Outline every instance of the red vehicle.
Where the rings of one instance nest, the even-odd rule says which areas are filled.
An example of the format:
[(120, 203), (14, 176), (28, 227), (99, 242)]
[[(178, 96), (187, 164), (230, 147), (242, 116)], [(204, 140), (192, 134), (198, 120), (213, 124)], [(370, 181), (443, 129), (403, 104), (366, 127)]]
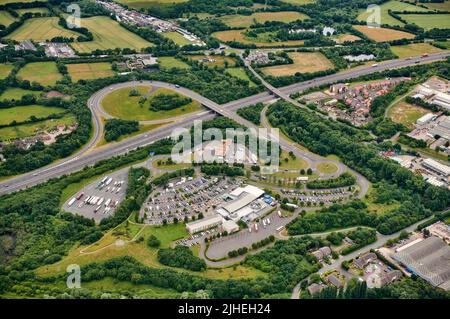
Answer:
[(428, 57), (430, 55), (428, 53), (424, 53), (423, 55), (422, 53), (422, 58)]
[(80, 193), (76, 198), (76, 200), (80, 200), (84, 195), (84, 193)]

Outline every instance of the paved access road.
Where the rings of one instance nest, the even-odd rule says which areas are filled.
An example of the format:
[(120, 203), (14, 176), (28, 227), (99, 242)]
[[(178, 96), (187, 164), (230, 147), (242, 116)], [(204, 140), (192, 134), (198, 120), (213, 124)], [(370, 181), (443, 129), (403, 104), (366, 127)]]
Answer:
[[(102, 127), (99, 114), (91, 109), (94, 123), (94, 136), (91, 141), (76, 154), (45, 167), (7, 180), (0, 183), (0, 195), (15, 191), (41, 183), (51, 178), (74, 172), (103, 159), (122, 154), (128, 151), (154, 142), (159, 139), (169, 136), (175, 127), (191, 127), (192, 119), (185, 119), (150, 132), (130, 138), (124, 141), (93, 150), (93, 146), (97, 144), (98, 139), (102, 134)], [(408, 59), (402, 59), (381, 63), (376, 67), (363, 67), (327, 76), (281, 88), (279, 90), (285, 94), (289, 94), (315, 87), (376, 72), (413, 65), (417, 62), (430, 62), (439, 60), (450, 56), (450, 52), (436, 53), (424, 58), (419, 57)], [(248, 97), (222, 105), (216, 103), (194, 92), (187, 89), (164, 83), (169, 88), (198, 101), (208, 108), (224, 116), (231, 116), (232, 120), (239, 117), (232, 112), (233, 110), (260, 102), (267, 102), (273, 100), (274, 96), (267, 92)], [(197, 120), (206, 120), (214, 117), (214, 112), (198, 115)], [(241, 118), (238, 122), (245, 125), (250, 123)], [(151, 82), (153, 86), (156, 82)]]

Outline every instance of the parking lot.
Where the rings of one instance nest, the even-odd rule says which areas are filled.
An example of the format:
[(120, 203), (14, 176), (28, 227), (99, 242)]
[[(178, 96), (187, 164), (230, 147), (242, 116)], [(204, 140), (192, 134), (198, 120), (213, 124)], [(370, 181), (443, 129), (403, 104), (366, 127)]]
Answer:
[(161, 225), (165, 219), (169, 224), (176, 218), (183, 221), (186, 217), (191, 218), (201, 212), (204, 214), (218, 205), (223, 202), (222, 196), (241, 184), (240, 180), (233, 180), (229, 178), (214, 178), (198, 177), (194, 178), (190, 177), (182, 177), (169, 182), (166, 188), (159, 187), (152, 192), (147, 200), (142, 207), (140, 214), (144, 219), (145, 223), (156, 225)]
[(330, 203), (349, 198), (350, 196), (354, 194), (354, 191), (349, 190), (348, 187), (344, 187), (340, 188), (321, 190), (290, 190), (282, 189), (281, 193), (289, 198), (292, 198), (305, 203), (319, 203), (321, 202), (326, 203)]
[(103, 176), (88, 185), (68, 199), (62, 208), (66, 211), (92, 219), (98, 222), (107, 217), (112, 215), (119, 204), (125, 197), (127, 186), (129, 167), (116, 172)]

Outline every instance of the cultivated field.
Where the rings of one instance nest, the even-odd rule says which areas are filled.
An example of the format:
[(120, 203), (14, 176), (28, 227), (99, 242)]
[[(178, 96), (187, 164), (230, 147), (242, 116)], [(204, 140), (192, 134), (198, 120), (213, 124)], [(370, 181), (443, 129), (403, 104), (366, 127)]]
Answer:
[(71, 43), (72, 47), (77, 51), (83, 53), (88, 53), (98, 49), (103, 50), (119, 48), (130, 48), (139, 51), (142, 49), (154, 45), (120, 26), (119, 23), (105, 16), (96, 16), (98, 17), (84, 18), (81, 22), (82, 26), (90, 30), (93, 35), (94, 39), (93, 41), (85, 42)]
[(369, 38), (377, 42), (385, 42), (397, 40), (402, 39), (413, 39), (416, 35), (409, 33), (405, 32), (386, 28), (370, 28), (364, 25), (355, 25), (354, 28), (364, 34)]
[(450, 29), (450, 14), (404, 14), (400, 16), (409, 23), (413, 23), (425, 29), (426, 30), (430, 30), (434, 28), (445, 29)]
[(349, 34), (342, 34), (335, 37), (334, 36), (334, 41), (335, 39), (336, 43), (341, 44), (347, 42), (352, 42), (356, 41), (361, 40), (361, 38), (355, 35)]
[(401, 101), (389, 110), (388, 115), (394, 122), (402, 124), (411, 129), (413, 128), (413, 125), (419, 118), (428, 113), (432, 113), (430, 111), (421, 107), (417, 106)]
[(335, 66), (321, 53), (317, 52), (293, 52), (288, 54), (294, 62), (293, 64), (281, 65), (274, 66), (261, 68), (264, 74), (276, 77), (285, 76), (289, 76), (294, 75), (299, 72), (300, 73), (312, 73), (326, 70), (331, 69)]
[(0, 11), (0, 25), (4, 25), (6, 27), (8, 26), (16, 20), (9, 12), (5, 11)]
[(80, 34), (71, 30), (65, 29), (58, 24), (59, 17), (44, 17), (40, 18), (34, 18), (26, 20), (23, 25), (4, 38), (20, 41), (26, 40), (43, 41), (50, 40), (55, 37), (61, 36), (71, 38), (69, 37), (77, 38)]
[(244, 15), (229, 15), (221, 17), (220, 20), (230, 27), (239, 28), (245, 28), (256, 23), (264, 23), (268, 21), (278, 21), (287, 23), (298, 20), (304, 20), (308, 18), (305, 14), (293, 11), (287, 11), (285, 12), (257, 12), (252, 14), (248, 16)]
[(433, 3), (423, 3), (421, 4), (425, 6), (428, 8), (433, 10), (444, 11), (450, 11), (450, 0), (445, 0), (444, 2), (440, 3), (439, 2)]
[(33, 94), (37, 96), (41, 93), (40, 91), (36, 91), (19, 88), (7, 88), (4, 92), (0, 94), (0, 100), (17, 100), (21, 99), (24, 95), (29, 94)]
[(101, 78), (109, 77), (114, 75), (114, 71), (111, 68), (111, 63), (107, 62), (101, 62), (97, 63), (91, 63), (71, 64), (67, 64), (68, 73), (71, 77), (73, 82), (75, 82), (81, 79), (86, 80), (91, 80)]
[(38, 7), (36, 8), (32, 8), (16, 9), (15, 11), (21, 15), (25, 14), (26, 13), (47, 13), (50, 11), (47, 8), (43, 7)]
[[(389, 15), (388, 10), (404, 12), (402, 11), (421, 12), (429, 11), (430, 10), (415, 5), (403, 2), (397, 1), (389, 1), (384, 3), (380, 6), (381, 10), (381, 24), (385, 24), (395, 26), (403, 26), (404, 23)], [(363, 9), (357, 18), (360, 22), (361, 21), (365, 22), (370, 14), (370, 13), (366, 12), (366, 9)]]
[(0, 64), (0, 80), (5, 78), (8, 77), (14, 67), (12, 64)]
[[(187, 57), (191, 60), (200, 62), (204, 63), (209, 66), (216, 66), (225, 67), (225, 62), (227, 62), (229, 67), (231, 67), (235, 66), (236, 62), (233, 58), (225, 56), (216, 55), (212, 56), (200, 55), (187, 55)], [(210, 61), (204, 62), (201, 60), (205, 58), (208, 58), (215, 61)]]
[(429, 53), (429, 54), (442, 52), (443, 50), (440, 49), (428, 43), (415, 43), (411, 44), (398, 46), (392, 46), (391, 48), (392, 52), (398, 56), (399, 58), (403, 58), (421, 55), (425, 53)]
[(182, 61), (173, 57), (158, 57), (158, 62), (161, 68), (169, 69), (172, 68), (189, 69), (190, 67), (189, 65)]
[(280, 0), (283, 2), (295, 5), (301, 5), (310, 4), (316, 2), (316, 0)]
[(251, 87), (255, 87), (257, 86), (248, 76), (244, 69), (240, 67), (235, 67), (231, 68), (228, 68), (224, 71), (230, 75), (238, 78), (249, 82), (249, 86)]
[[(113, 117), (128, 120), (148, 121), (155, 120), (166, 119), (187, 114), (193, 112), (203, 109), (199, 103), (194, 101), (184, 106), (175, 109), (164, 111), (157, 111), (157, 112), (150, 110), (150, 104), (153, 97), (160, 94), (176, 94), (174, 91), (166, 89), (159, 88), (155, 90), (148, 86), (138, 86), (137, 88), (141, 96), (128, 96), (132, 88), (125, 88), (114, 91), (105, 96), (101, 103), (104, 110)], [(147, 101), (141, 106), (138, 101), (144, 96), (148, 96)]]
[(8, 108), (0, 108), (0, 125), (9, 124), (14, 121), (20, 122), (18, 123), (23, 122), (27, 120), (32, 116), (39, 118), (47, 117), (52, 114), (58, 114), (66, 111), (62, 108), (54, 107), (49, 107), (38, 105), (28, 105), (26, 106), (20, 106)]
[(247, 30), (227, 30), (225, 31), (221, 31), (211, 34), (219, 40), (225, 42), (230, 42), (234, 41), (239, 42), (245, 44), (254, 44), (259, 47), (265, 47), (288, 46), (299, 46), (304, 44), (304, 40), (298, 40), (278, 42), (271, 40), (271, 34), (260, 34), (258, 38), (252, 38), (248, 37), (243, 33)]
[(192, 44), (192, 42), (191, 42), (185, 38), (179, 33), (175, 31), (173, 32), (166, 32), (162, 33), (163, 36), (170, 39), (175, 42), (176, 45), (182, 46)]
[(47, 86), (51, 86), (55, 84), (59, 80), (63, 77), (58, 70), (55, 62), (32, 62), (34, 63), (29, 63), (19, 70), (17, 76), (22, 79), (27, 80), (31, 82), (36, 82), (42, 85)]

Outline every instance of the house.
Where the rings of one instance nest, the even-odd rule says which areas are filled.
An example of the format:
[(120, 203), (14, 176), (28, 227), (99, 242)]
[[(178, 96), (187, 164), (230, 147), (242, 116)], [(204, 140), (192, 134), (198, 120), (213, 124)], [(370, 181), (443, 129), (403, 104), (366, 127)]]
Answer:
[(353, 263), (354, 266), (360, 269), (363, 269), (367, 264), (376, 260), (377, 260), (377, 255), (374, 253), (369, 253), (365, 255), (357, 258)]
[(333, 274), (332, 274), (327, 277), (327, 281), (338, 289), (343, 287), (343, 285), (341, 281)]
[(324, 27), (322, 33), (325, 36), (331, 36), (337, 31), (334, 28), (330, 27)]
[(330, 247), (326, 246), (324, 247), (322, 247), (317, 250), (312, 252), (311, 254), (314, 256), (320, 261), (326, 257), (330, 256), (332, 252)]
[(314, 283), (307, 287), (308, 293), (312, 296), (322, 291), (324, 287), (323, 286), (316, 283)]

